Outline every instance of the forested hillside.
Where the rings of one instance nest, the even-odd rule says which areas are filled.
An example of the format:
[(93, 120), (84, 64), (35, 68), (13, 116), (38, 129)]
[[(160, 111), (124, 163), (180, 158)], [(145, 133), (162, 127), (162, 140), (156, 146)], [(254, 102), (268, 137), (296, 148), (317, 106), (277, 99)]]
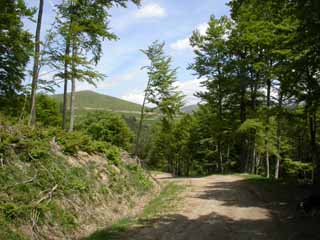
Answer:
[[(318, 0), (229, 0), (225, 6), (219, 1), (185, 1), (183, 5), (179, 1), (101, 0), (61, 0), (47, 1), (1, 0), (0, 17), (0, 239), (114, 239), (109, 236), (126, 231), (122, 239), (193, 239), (200, 236), (204, 239), (232, 239), (240, 233), (243, 239), (315, 239), (290, 230), (288, 226), (304, 231), (304, 227), (314, 226), (319, 205), (320, 163), (319, 119), (320, 115), (320, 5)], [(90, 91), (77, 91), (79, 84), (96, 86), (100, 92), (114, 92), (114, 97)], [(304, 223), (290, 212), (301, 210), (309, 217)], [(186, 204), (185, 208), (176, 209), (179, 213), (168, 215), (167, 211), (175, 209), (174, 203)], [(150, 228), (140, 232), (137, 223)], [(173, 42), (178, 37), (185, 36), (187, 30), (190, 36)], [(199, 25), (204, 18), (210, 9), (210, 17)], [(110, 73), (119, 81), (111, 82)], [(265, 234), (266, 229), (272, 229), (272, 235)], [(314, 197), (301, 201), (308, 194)], [(188, 82), (187, 77), (197, 78)], [(160, 227), (153, 227), (151, 220)], [(124, 218), (117, 226), (117, 220)]]
[[(75, 107), (78, 111), (109, 111), (129, 113), (131, 112), (134, 113), (140, 112), (141, 106), (137, 104), (120, 99), (113, 97), (97, 93), (90, 91), (81, 91), (76, 93), (76, 98)], [(59, 104), (63, 104), (63, 94), (58, 94), (51, 97), (56, 100)], [(70, 99), (70, 95), (68, 95), (68, 100)]]

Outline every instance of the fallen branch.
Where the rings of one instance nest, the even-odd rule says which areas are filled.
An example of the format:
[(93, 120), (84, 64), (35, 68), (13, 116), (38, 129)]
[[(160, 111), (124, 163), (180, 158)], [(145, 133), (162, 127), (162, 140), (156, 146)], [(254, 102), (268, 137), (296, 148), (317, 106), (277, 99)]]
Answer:
[(37, 201), (36, 205), (37, 203), (37, 205), (44, 201), (48, 199), (51, 200), (52, 197), (54, 192), (58, 187), (57, 183), (47, 194)]

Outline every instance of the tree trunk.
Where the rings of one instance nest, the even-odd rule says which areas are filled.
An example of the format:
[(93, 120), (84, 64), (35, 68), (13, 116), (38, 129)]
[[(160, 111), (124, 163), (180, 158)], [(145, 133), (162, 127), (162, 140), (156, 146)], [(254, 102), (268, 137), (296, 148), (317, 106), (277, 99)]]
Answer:
[(310, 138), (311, 152), (312, 165), (313, 164), (312, 182), (315, 183), (319, 180), (318, 177), (318, 169), (316, 160), (317, 156), (317, 141), (316, 137), (317, 129), (317, 125), (316, 110), (315, 110), (309, 113)]
[[(246, 89), (245, 83), (241, 83), (241, 88), (240, 95), (241, 93), (240, 102), (240, 120), (241, 124), (245, 122), (246, 120), (246, 109), (245, 96), (246, 92), (245, 87)], [(240, 137), (240, 145), (241, 149), (240, 158), (241, 168), (243, 172), (246, 172), (246, 157), (247, 159), (246, 152), (247, 146), (245, 142), (246, 140), (246, 138), (244, 134), (242, 133)], [(242, 81), (244, 81), (243, 79)]]
[(137, 157), (138, 151), (140, 140), (140, 138), (142, 127), (144, 116), (144, 112), (146, 101), (148, 96), (148, 92), (150, 83), (150, 79), (149, 78), (147, 85), (147, 87), (145, 93), (143, 102), (141, 110), (139, 126), (138, 127), (136, 142), (135, 150), (135, 154)]
[(275, 179), (278, 179), (279, 177), (280, 160), (281, 160), (280, 154), (281, 150), (281, 113), (283, 97), (282, 96), (281, 90), (280, 89), (279, 104), (279, 109), (277, 123), (277, 150), (278, 152), (276, 160), (275, 173)]
[(43, 12), (44, 0), (40, 0), (39, 3), (39, 7), (37, 23), (35, 41), (35, 52), (33, 70), (32, 88), (31, 91), (31, 102), (30, 106), (31, 106), (29, 121), (29, 125), (35, 125), (36, 119), (36, 96), (37, 86), (39, 74), (39, 69), (40, 49), (40, 38), (41, 30), (42, 18)]
[(256, 165), (255, 174), (259, 175), (257, 174), (259, 174), (260, 160), (261, 162), (260, 154), (258, 154), (256, 160)]
[(63, 106), (63, 117), (62, 128), (65, 130), (67, 130), (67, 110), (68, 92), (68, 81), (69, 75), (68, 70), (70, 50), (70, 39), (71, 38), (67, 37), (66, 42), (65, 56), (64, 67), (64, 87)]
[(253, 134), (252, 149), (252, 156), (251, 165), (252, 163), (251, 168), (251, 173), (253, 174), (255, 173), (256, 165), (256, 132), (254, 129)]
[(75, 59), (77, 54), (76, 43), (73, 39), (72, 48), (72, 61), (71, 66), (72, 64), (71, 75), (71, 88), (70, 107), (70, 119), (69, 128), (69, 132), (72, 132), (74, 129), (74, 121), (75, 107), (75, 103), (76, 85), (76, 76), (75, 78), (76, 72), (76, 66)]
[[(218, 144), (219, 163), (219, 165), (221, 173), (222, 175), (224, 172), (223, 162), (222, 147), (221, 141), (222, 137), (222, 129), (219, 129)], [(222, 102), (223, 98), (221, 90), (221, 86), (220, 81), (219, 79), (219, 108), (218, 113), (219, 111), (219, 120), (221, 125), (223, 121), (223, 119), (222, 115), (223, 109)]]
[(223, 162), (222, 149), (221, 142), (219, 138), (218, 142), (218, 146), (219, 162), (219, 166), (221, 174), (225, 173), (224, 172)]
[(271, 103), (270, 99), (271, 95), (271, 80), (267, 80), (267, 109), (266, 126), (266, 135), (265, 139), (266, 155), (266, 177), (269, 178), (270, 178), (270, 167), (269, 150), (269, 137), (270, 113), (269, 114)]

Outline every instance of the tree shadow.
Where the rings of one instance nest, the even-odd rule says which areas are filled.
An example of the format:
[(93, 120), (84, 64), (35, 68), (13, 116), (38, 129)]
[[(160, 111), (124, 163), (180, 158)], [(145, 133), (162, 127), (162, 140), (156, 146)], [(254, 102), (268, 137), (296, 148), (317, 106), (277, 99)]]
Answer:
[[(196, 218), (181, 214), (170, 214), (151, 219), (141, 219), (131, 225), (116, 229), (107, 229), (90, 236), (85, 240), (107, 240), (111, 239), (132, 240), (223, 240), (265, 240), (320, 240), (320, 217), (304, 216), (296, 211), (296, 202), (304, 196), (311, 189), (302, 188), (295, 186), (288, 186), (281, 184), (255, 182), (245, 179), (230, 182), (224, 181), (218, 181), (206, 186), (191, 197), (200, 200), (209, 200), (217, 203), (217, 209), (213, 209), (210, 214), (201, 215)], [(242, 211), (241, 218), (230, 218), (230, 211)], [(262, 212), (268, 212), (269, 214), (253, 217), (250, 213), (254, 210), (258, 210)]]

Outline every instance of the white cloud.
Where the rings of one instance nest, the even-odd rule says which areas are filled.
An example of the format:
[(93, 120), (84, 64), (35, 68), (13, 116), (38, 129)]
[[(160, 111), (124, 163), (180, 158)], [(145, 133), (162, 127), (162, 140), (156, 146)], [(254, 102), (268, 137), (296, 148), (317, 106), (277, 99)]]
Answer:
[[(191, 105), (196, 104), (200, 102), (200, 99), (194, 96), (195, 93), (204, 90), (201, 86), (201, 81), (204, 79), (192, 79), (194, 80), (185, 81), (181, 82), (181, 81), (176, 82), (175, 85), (178, 89), (180, 91), (185, 95), (185, 97), (184, 101), (186, 105)], [(122, 99), (140, 104), (144, 103), (143, 102), (144, 96), (144, 91), (140, 89), (135, 89), (120, 97)], [(148, 104), (146, 105), (150, 106), (152, 105)]]
[(188, 49), (192, 49), (192, 47), (191, 47), (189, 38), (184, 38), (186, 39), (182, 39), (178, 40), (170, 45), (171, 48), (175, 50), (181, 50)]
[(198, 30), (201, 35), (202, 35), (206, 34), (206, 32), (209, 26), (208, 27), (208, 23), (201, 23), (203, 24), (199, 24), (196, 29)]
[(137, 18), (148, 18), (159, 17), (163, 17), (167, 15), (165, 9), (159, 5), (155, 3), (151, 3), (145, 5), (137, 11), (134, 15)]
[[(190, 46), (190, 42), (189, 38), (191, 37), (187, 37), (183, 39), (180, 39), (170, 45), (170, 47), (174, 50), (181, 50), (192, 49), (191, 44)], [(201, 23), (203, 24), (199, 24), (196, 28), (201, 35), (204, 35), (206, 32), (208, 28), (208, 24), (206, 23)]]
[(136, 89), (132, 91), (131, 92), (124, 95), (119, 98), (132, 102), (136, 103), (141, 104), (143, 103), (144, 95), (144, 91)]
[(175, 84), (178, 88), (178, 90), (182, 91), (185, 96), (186, 96), (184, 100), (186, 105), (191, 105), (199, 103), (200, 99), (194, 96), (195, 93), (201, 91), (205, 90), (204, 89), (201, 85), (201, 81), (202, 83), (203, 79), (192, 79), (194, 80), (185, 81), (181, 82), (181, 81), (175, 83)]
[(76, 88), (77, 91), (88, 90), (102, 90), (109, 89), (122, 82), (130, 81), (134, 79), (139, 76), (142, 72), (139, 70), (135, 70), (137, 69), (128, 72), (128, 73), (111, 77), (108, 76), (104, 81), (101, 81), (97, 82), (96, 87), (86, 82), (78, 82)]

